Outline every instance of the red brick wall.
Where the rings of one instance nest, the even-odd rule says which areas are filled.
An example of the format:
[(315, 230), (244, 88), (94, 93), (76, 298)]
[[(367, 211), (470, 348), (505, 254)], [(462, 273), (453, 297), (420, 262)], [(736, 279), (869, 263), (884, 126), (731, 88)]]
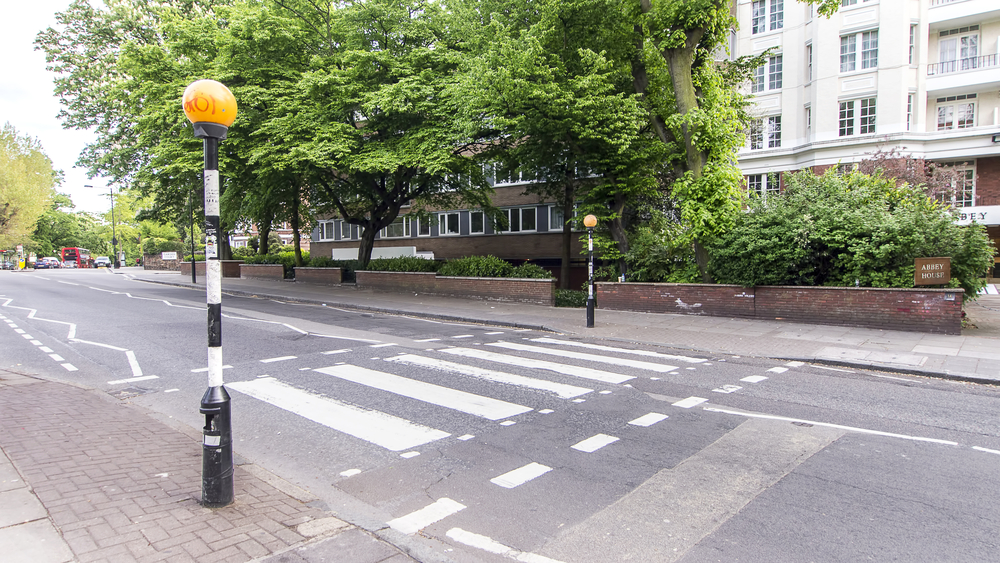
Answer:
[(240, 264), (240, 277), (247, 279), (259, 279), (282, 280), (284, 276), (284, 267), (280, 264)]
[(751, 288), (723, 285), (679, 284), (635, 284), (597, 283), (597, 304), (603, 309), (785, 320), (831, 325), (950, 334), (960, 334), (963, 292), (959, 289), (904, 289), (768, 286)]
[[(227, 278), (237, 278), (241, 277), (240, 266), (243, 262), (242, 260), (221, 260), (222, 268), (222, 277)], [(206, 267), (204, 261), (195, 261), (195, 268), (196, 276), (206, 276)], [(190, 261), (184, 261), (180, 263), (180, 271), (182, 275), (190, 276), (191, 272), (191, 265)]]
[(296, 282), (301, 282), (328, 285), (339, 285), (342, 281), (342, 273), (341, 268), (296, 267), (294, 270)]
[(976, 190), (977, 200), (976, 205), (984, 206), (989, 205), (1000, 205), (1000, 157), (995, 157), (991, 158), (981, 158), (976, 160)]
[(408, 292), (487, 300), (523, 302), (554, 306), (555, 298), (555, 280), (496, 278), (440, 277), (433, 273), (410, 273), (388, 272), (356, 271), (357, 288), (389, 292), (403, 293)]

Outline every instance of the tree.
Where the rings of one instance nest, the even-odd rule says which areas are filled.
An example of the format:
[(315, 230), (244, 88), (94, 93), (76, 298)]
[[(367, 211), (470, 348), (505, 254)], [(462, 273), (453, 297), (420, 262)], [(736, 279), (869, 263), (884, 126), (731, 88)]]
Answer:
[(981, 225), (958, 226), (950, 209), (927, 195), (921, 186), (897, 185), (894, 179), (857, 172), (841, 175), (831, 170), (820, 177), (807, 171), (786, 175), (784, 193), (751, 199), (749, 210), (738, 218), (734, 227), (713, 241), (711, 270), (718, 282), (745, 285), (816, 285), (880, 287), (914, 287), (914, 257), (948, 256), (952, 258), (953, 285), (964, 288), (967, 298), (974, 298), (984, 283), (983, 276), (994, 260), (992, 244)]
[(54, 187), (61, 182), (61, 173), (53, 169), (51, 162), (44, 153), (39, 141), (19, 134), (10, 123), (6, 123), (0, 133), (0, 247), (5, 248), (21, 242), (26, 242), (27, 237), (50, 204), (55, 194)]
[(31, 237), (30, 248), (40, 256), (58, 256), (61, 247), (82, 247), (83, 233), (79, 216), (70, 211), (74, 206), (68, 194), (57, 193), (52, 199), (50, 206), (38, 219)]

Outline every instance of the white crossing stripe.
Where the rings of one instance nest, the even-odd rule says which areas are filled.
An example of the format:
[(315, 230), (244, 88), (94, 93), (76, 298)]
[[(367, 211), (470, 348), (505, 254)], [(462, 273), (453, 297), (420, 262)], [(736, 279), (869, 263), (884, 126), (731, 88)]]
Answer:
[(474, 337), (474, 335), (468, 334), (466, 335), (461, 335), (453, 336), (450, 338), (459, 339), (470, 338)]
[(535, 389), (550, 392), (562, 398), (573, 398), (593, 391), (590, 389), (513, 374), (485, 369), (411, 354), (405, 354), (384, 359), (387, 361), (419, 366), (432, 369), (469, 376), (491, 381)]
[(356, 383), (444, 407), (493, 420), (503, 419), (534, 410), (532, 408), (433, 384), (347, 364), (315, 369), (315, 371)]
[(486, 345), (514, 350), (544, 354), (594, 362), (607, 363), (660, 372), (668, 372), (677, 369), (677, 366), (673, 366), (642, 361), (610, 357), (534, 346), (505, 342), (494, 342)]
[(57, 354), (53, 353), (48, 355), (54, 360), (58, 362), (64, 362), (65, 360), (64, 358)]
[(742, 386), (730, 385), (722, 385), (720, 388), (713, 389), (713, 392), (728, 394), (742, 389)]
[(754, 376), (749, 376), (741, 379), (740, 381), (751, 383), (758, 383), (768, 379), (766, 376), (756, 375), (752, 375)]
[(28, 340), (33, 340), (34, 338), (32, 335), (28, 334), (22, 334), (22, 337)]
[(393, 451), (406, 450), (447, 437), (449, 433), (417, 424), (389, 414), (352, 405), (297, 389), (272, 378), (262, 378), (249, 381), (230, 383), (225, 386), (333, 429)]
[(800, 361), (790, 361), (783, 365), (790, 367), (800, 367), (804, 365), (805, 365), (805, 363)]
[(610, 383), (622, 383), (636, 378), (635, 377), (583, 367), (572, 366), (563, 364), (490, 352), (485, 350), (462, 348), (448, 348), (438, 350), (439, 352), (508, 364), (522, 367), (547, 370), (567, 375)]
[(533, 553), (520, 551), (500, 543), (486, 536), (469, 532), (459, 528), (452, 528), (445, 534), (450, 538), (460, 543), (492, 553), (500, 555), (509, 559), (525, 563), (563, 563), (557, 560)]
[(571, 448), (582, 452), (591, 453), (619, 440), (619, 438), (599, 433), (591, 437), (574, 444)]
[(270, 363), (295, 359), (298, 357), (294, 356), (283, 356), (281, 357), (277, 357), (265, 359), (260, 360), (261, 363)]
[(126, 356), (129, 362), (134, 377), (139, 377), (143, 375), (142, 371), (139, 365), (135, 355), (134, 351), (128, 350), (126, 352)]
[(413, 341), (416, 342), (422, 342), (420, 343), (429, 342), (439, 341), (442, 339), (438, 338), (427, 338), (429, 339), (415, 340)]
[(333, 350), (321, 352), (321, 354), (326, 355), (345, 353), (350, 351), (350, 349), (341, 349), (337, 350)]
[(78, 371), (78, 368), (69, 363), (65, 363), (61, 364), (68, 371)]
[[(197, 373), (206, 372), (210, 369), (207, 367), (203, 367), (205, 368), (201, 368), (193, 369), (192, 368), (191, 373)], [(233, 366), (229, 365), (223, 365), (221, 369), (232, 369)]]
[(685, 356), (666, 354), (644, 350), (624, 349), (601, 345), (581, 342), (560, 340), (549, 338), (535, 338), (530, 341), (536, 342), (569, 346), (579, 347), (597, 350), (644, 356), (664, 359), (689, 363), (702, 363), (708, 361), (704, 359)]
[(377, 344), (369, 346), (372, 348), (381, 348), (394, 346), (397, 344), (393, 343), (384, 343), (382, 344)]
[(136, 382), (155, 379), (158, 379), (158, 376), (152, 375), (147, 376), (134, 377), (125, 379), (109, 381), (107, 383), (110, 385), (115, 385)]
[(387, 523), (390, 527), (404, 534), (412, 534), (426, 527), (466, 508), (466, 506), (448, 498), (442, 498), (427, 506), (402, 517), (391, 520)]
[(690, 397), (672, 404), (672, 406), (683, 408), (690, 408), (698, 405), (702, 403), (707, 402), (707, 399), (696, 397)]
[(639, 426), (647, 427), (657, 423), (668, 418), (668, 416), (660, 413), (649, 413), (647, 414), (628, 422), (628, 424)]
[(46, 353), (52, 353), (53, 351), (52, 349), (44, 346), (42, 346), (38, 349)]
[(516, 469), (508, 472), (492, 479), (491, 482), (502, 487), (510, 489), (518, 486), (549, 472), (553, 468), (533, 462)]
[(16, 333), (21, 334), (25, 334), (26, 331), (22, 329), (19, 328), (15, 330)]
[(768, 372), (781, 373), (788, 371), (788, 368), (780, 367), (774, 367), (767, 370)]
[(486, 335), (491, 335), (502, 334), (505, 332), (501, 331), (496, 331), (492, 332), (488, 332), (484, 333)]

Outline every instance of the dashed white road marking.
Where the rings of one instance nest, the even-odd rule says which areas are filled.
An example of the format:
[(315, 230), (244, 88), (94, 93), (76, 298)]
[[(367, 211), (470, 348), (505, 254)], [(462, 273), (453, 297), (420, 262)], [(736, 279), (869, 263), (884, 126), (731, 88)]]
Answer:
[(465, 435), (458, 437), (457, 440), (466, 441), (475, 437), (474, 435), (469, 434), (465, 434)]
[(532, 408), (421, 381), (352, 365), (344, 364), (315, 369), (315, 371), (355, 383), (470, 414), (493, 420), (499, 420), (534, 410)]
[(400, 453), (400, 457), (407, 459), (421, 455), (419, 451), (411, 451), (401, 454)]
[(44, 352), (47, 353), (51, 353), (54, 351), (50, 348), (45, 346), (41, 346), (40, 345), (39, 350)]
[(494, 332), (489, 332), (483, 333), (486, 335), (491, 335), (504, 334), (504, 332), (502, 331), (492, 331)]
[(811, 367), (815, 368), (841, 372), (852, 373), (856, 373), (852, 370), (836, 368), (825, 366), (817, 365), (813, 364)]
[(350, 352), (350, 349), (340, 349), (338, 350), (333, 350), (321, 352), (321, 354), (326, 355), (330, 355), (343, 353)]
[(806, 362), (797, 361), (791, 361), (786, 363), (783, 365), (790, 367), (800, 367), (806, 364), (804, 363)]
[(460, 335), (452, 336), (451, 338), (455, 339), (459, 339), (470, 338), (474, 337), (474, 335), (468, 334), (464, 335)]
[(139, 365), (135, 355), (134, 351), (129, 350), (125, 352), (125, 353), (130, 365), (134, 377), (138, 377), (143, 375), (142, 371)]
[(580, 367), (533, 359), (495, 353), (483, 350), (464, 348), (445, 348), (437, 351), (444, 353), (479, 359), (523, 367), (546, 370), (577, 377), (611, 383), (623, 383), (636, 377), (584, 367)]
[(78, 371), (78, 368), (77, 368), (73, 365), (69, 363), (63, 363), (62, 366), (63, 367), (68, 371)]
[(527, 563), (561, 563), (563, 562), (529, 552), (524, 552), (511, 548), (488, 537), (463, 530), (459, 528), (452, 528), (445, 534), (450, 538), (460, 543), (473, 547), (511, 559)]
[(673, 366), (643, 361), (619, 358), (541, 347), (508, 342), (493, 342), (486, 345), (525, 352), (544, 354), (595, 362), (625, 366), (659, 372), (668, 372), (677, 369), (677, 366)]
[(551, 409), (542, 409), (537, 412), (540, 414), (549, 414), (555, 411)]
[(15, 332), (22, 335), (26, 333), (26, 331), (22, 329), (18, 328), (14, 330), (16, 331)]
[(706, 399), (693, 396), (674, 403), (671, 405), (682, 408), (691, 408), (707, 401)]
[(898, 438), (915, 441), (928, 442), (940, 444), (957, 446), (958, 442), (931, 438), (899, 434), (848, 426), (772, 415), (734, 411), (716, 408), (704, 407), (704, 411), (743, 416), (750, 418), (757, 418), (802, 423), (867, 434)]
[(775, 367), (768, 369), (767, 372), (780, 373), (778, 374), (788, 371), (788, 368), (782, 367)]
[(381, 344), (378, 344), (369, 346), (372, 348), (381, 348), (395, 346), (397, 345), (394, 343), (385, 343)]
[(711, 390), (714, 392), (726, 394), (732, 393), (741, 389), (741, 386), (731, 385), (724, 385), (719, 388)]
[(766, 376), (756, 375), (752, 375), (754, 376), (749, 376), (741, 379), (740, 381), (751, 383), (758, 383), (768, 379)]
[(599, 433), (591, 437), (574, 444), (571, 448), (582, 452), (591, 453), (619, 440), (619, 438)]
[(353, 468), (355, 469), (351, 469), (340, 472), (340, 476), (345, 477), (349, 477), (362, 473), (362, 469)]
[(156, 379), (159, 377), (155, 375), (150, 375), (146, 376), (134, 377), (125, 379), (109, 381), (107, 383), (110, 385), (116, 385), (141, 381)]
[(168, 389), (162, 392), (166, 393), (170, 393), (177, 392), (180, 390), (177, 388), (171, 388), (173, 389)]
[(657, 413), (649, 413), (647, 414), (628, 422), (628, 424), (639, 426), (647, 427), (657, 423), (668, 418), (668, 415)]
[(281, 357), (276, 357), (265, 359), (261, 359), (259, 363), (270, 363), (295, 359), (297, 359), (297, 356), (283, 356)]
[(65, 360), (64, 358), (57, 354), (53, 353), (48, 355), (50, 356), (49, 357), (58, 362), (64, 362)]
[(32, 340), (35, 338), (31, 335), (29, 334), (21, 334), (22, 337), (28, 340)]
[(427, 338), (429, 339), (414, 340), (414, 342), (422, 342), (420, 343), (428, 342), (432, 342), (439, 341), (442, 339), (438, 338)]
[(502, 487), (510, 489), (516, 487), (534, 479), (552, 470), (550, 467), (534, 462), (513, 470), (491, 479), (491, 482)]
[(1000, 451), (996, 450), (989, 449), (977, 446), (973, 446), (972, 449), (983, 452), (988, 453), (1000, 455)]
[(42, 342), (41, 342), (37, 340), (31, 340), (30, 343), (36, 346), (42, 346)]
[(424, 528), (464, 509), (466, 506), (448, 498), (442, 498), (427, 506), (402, 517), (391, 520), (387, 523), (390, 527), (404, 534), (412, 534)]

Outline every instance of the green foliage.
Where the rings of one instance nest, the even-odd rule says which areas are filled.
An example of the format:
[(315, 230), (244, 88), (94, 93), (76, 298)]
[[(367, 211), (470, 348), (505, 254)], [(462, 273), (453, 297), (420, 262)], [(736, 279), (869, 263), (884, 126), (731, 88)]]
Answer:
[(711, 272), (718, 282), (744, 285), (810, 285), (884, 287), (913, 287), (915, 257), (951, 256), (953, 279), (965, 290), (967, 298), (974, 298), (983, 284), (982, 277), (992, 262), (992, 245), (980, 225), (963, 227), (956, 224), (952, 213), (926, 195), (922, 188), (905, 185), (897, 187), (893, 180), (857, 173), (839, 175), (831, 171), (821, 177), (806, 171), (786, 176), (786, 188), (783, 194), (751, 199), (748, 212), (739, 217), (734, 228), (712, 242)]
[(512, 269), (509, 277), (513, 278), (532, 279), (551, 279), (553, 276), (549, 271), (536, 264), (526, 262)]
[(244, 259), (248, 257), (256, 255), (256, 253), (251, 246), (241, 246), (233, 249), (232, 254), (234, 259)]
[(656, 214), (651, 220), (635, 229), (630, 239), (630, 248), (624, 257), (629, 268), (627, 281), (663, 283), (696, 283), (700, 281), (693, 249), (693, 237), (691, 231), (683, 225), (668, 219), (664, 214)]
[(190, 251), (189, 245), (186, 245), (183, 241), (177, 240), (169, 240), (156, 237), (144, 238), (141, 251), (145, 254), (159, 254), (163, 252), (169, 252), (174, 251), (182, 253)]
[(587, 291), (556, 289), (555, 292), (555, 307), (568, 307), (579, 308), (586, 307)]
[(469, 256), (449, 261), (437, 272), (442, 276), (475, 277), (511, 277), (514, 268), (511, 264), (495, 256)]
[(405, 257), (383, 258), (370, 260), (364, 270), (373, 271), (396, 272), (435, 272), (440, 268), (441, 264), (433, 260), (411, 256)]
[(358, 267), (359, 261), (355, 260), (335, 260), (326, 256), (319, 256), (310, 258), (309, 267), (328, 267), (332, 268), (337, 267), (341, 268), (341, 277), (343, 282), (354, 282), (356, 279), (355, 272)]
[[(43, 152), (39, 141), (21, 134), (8, 122), (0, 131), (0, 249), (26, 242), (27, 237), (50, 205), (55, 195), (55, 187), (61, 180), (61, 173), (53, 170), (51, 162)], [(52, 241), (48, 241), (47, 249), (52, 248)]]
[[(275, 254), (259, 255), (249, 255), (242, 258), (245, 264), (280, 264), (284, 266), (284, 279), (294, 279), (294, 269), (296, 265), (296, 256), (294, 251), (288, 251)], [(302, 266), (310, 266), (309, 253), (302, 251)]]

